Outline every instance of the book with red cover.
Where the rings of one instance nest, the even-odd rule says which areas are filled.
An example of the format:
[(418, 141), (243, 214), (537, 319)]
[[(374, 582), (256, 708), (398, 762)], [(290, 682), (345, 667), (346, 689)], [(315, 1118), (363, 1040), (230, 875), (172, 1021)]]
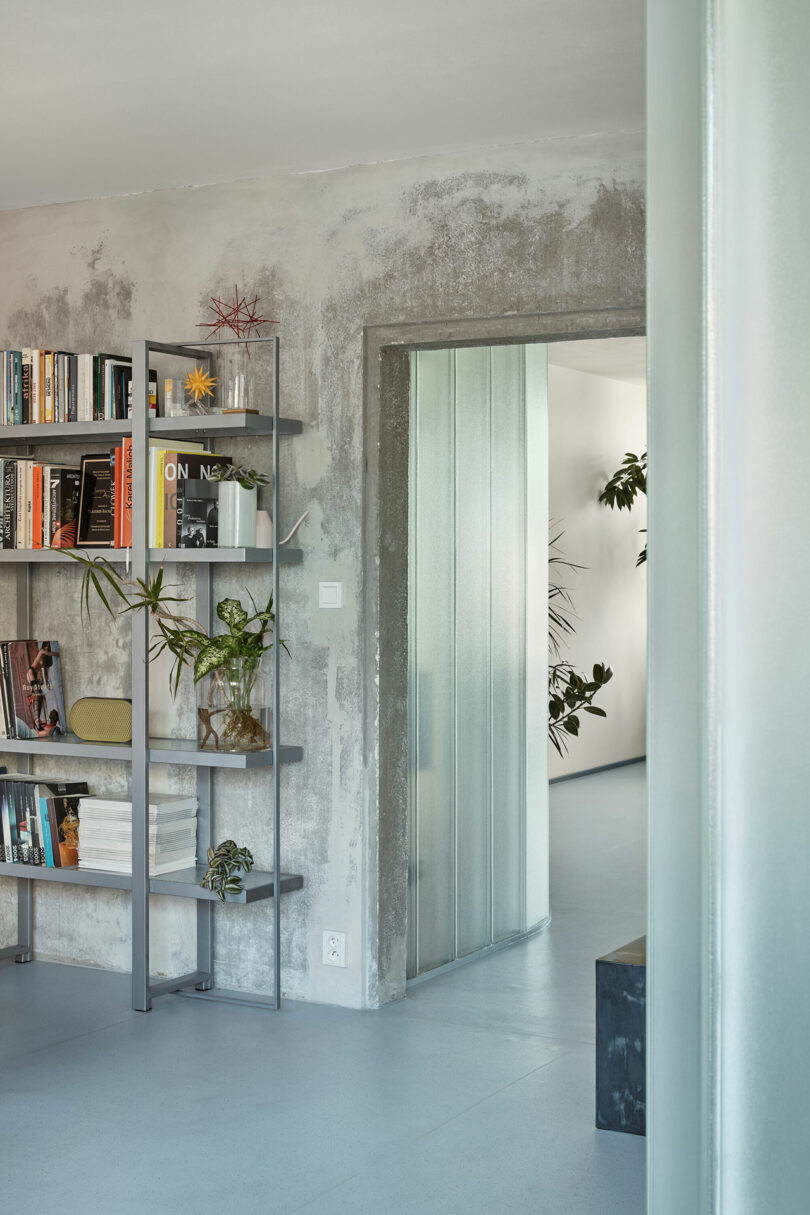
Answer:
[(43, 467), (40, 463), (33, 466), (32, 481), (33, 485), (32, 498), (32, 549), (41, 549), (43, 545), (43, 511)]
[(114, 454), (114, 547), (118, 548), (122, 547), (124, 501), (123, 503), (123, 457), (124, 451), (123, 447), (116, 447)]
[(122, 507), (121, 530), (121, 547), (129, 548), (132, 544), (132, 437), (125, 437), (123, 442), (122, 471)]

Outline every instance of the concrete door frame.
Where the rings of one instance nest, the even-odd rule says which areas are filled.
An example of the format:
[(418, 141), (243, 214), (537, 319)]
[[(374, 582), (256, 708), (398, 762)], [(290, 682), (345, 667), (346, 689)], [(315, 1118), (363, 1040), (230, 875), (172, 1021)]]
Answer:
[(416, 349), (635, 336), (645, 335), (645, 310), (642, 304), (623, 308), (368, 326), (364, 328), (364, 395), (363, 580), (364, 755), (365, 775), (365, 912), (366, 1004), (373, 1007), (405, 995), (408, 902), (407, 701), (408, 634), (407, 629), (409, 352)]

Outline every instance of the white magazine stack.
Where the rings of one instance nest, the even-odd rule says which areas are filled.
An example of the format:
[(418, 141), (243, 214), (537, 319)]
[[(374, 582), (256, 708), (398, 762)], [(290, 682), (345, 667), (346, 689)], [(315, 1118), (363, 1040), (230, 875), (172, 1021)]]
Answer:
[[(101, 870), (129, 874), (132, 870), (132, 802), (123, 796), (82, 797), (79, 806), (79, 868)], [(196, 861), (197, 798), (192, 796), (151, 793), (149, 809), (149, 874), (155, 876), (194, 865)]]

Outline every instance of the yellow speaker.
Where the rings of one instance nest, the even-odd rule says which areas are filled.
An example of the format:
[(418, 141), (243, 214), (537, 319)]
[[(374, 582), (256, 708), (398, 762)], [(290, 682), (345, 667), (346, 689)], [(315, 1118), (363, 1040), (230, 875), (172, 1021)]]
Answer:
[(128, 743), (132, 737), (132, 701), (118, 698), (107, 698), (87, 697), (75, 702), (70, 712), (70, 728), (75, 735), (84, 741), (115, 743)]

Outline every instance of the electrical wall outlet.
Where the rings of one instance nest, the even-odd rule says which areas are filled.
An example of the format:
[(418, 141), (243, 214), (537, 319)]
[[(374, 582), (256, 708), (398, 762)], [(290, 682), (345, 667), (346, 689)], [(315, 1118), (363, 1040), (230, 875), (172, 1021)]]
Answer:
[(341, 967), (347, 967), (346, 944), (346, 933), (328, 930), (323, 932), (323, 964)]

